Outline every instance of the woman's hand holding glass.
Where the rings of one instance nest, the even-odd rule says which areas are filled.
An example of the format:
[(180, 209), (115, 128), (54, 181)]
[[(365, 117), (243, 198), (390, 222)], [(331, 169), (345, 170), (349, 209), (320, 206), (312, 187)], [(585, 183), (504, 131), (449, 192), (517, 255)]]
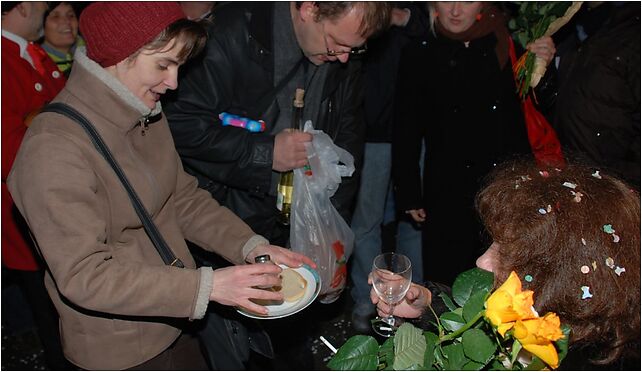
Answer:
[[(387, 252), (380, 255), (375, 258), (370, 276), (370, 281), (375, 292), (379, 298), (383, 300), (392, 307), (404, 299), (411, 283), (412, 267), (410, 260), (407, 256), (400, 254)], [(400, 320), (390, 313), (387, 317), (375, 319), (372, 324), (373, 330), (378, 334), (385, 337), (389, 337), (393, 335), (396, 330)]]
[[(379, 297), (374, 289), (371, 289), (370, 295), (372, 303), (376, 305), (378, 314), (381, 317), (387, 317), (391, 315), (406, 318), (417, 318), (423, 314), (431, 303), (432, 297), (431, 291), (424, 287), (414, 283), (411, 283), (411, 285), (403, 300), (397, 304), (389, 304)], [(372, 278), (370, 275), (368, 281), (372, 285)]]

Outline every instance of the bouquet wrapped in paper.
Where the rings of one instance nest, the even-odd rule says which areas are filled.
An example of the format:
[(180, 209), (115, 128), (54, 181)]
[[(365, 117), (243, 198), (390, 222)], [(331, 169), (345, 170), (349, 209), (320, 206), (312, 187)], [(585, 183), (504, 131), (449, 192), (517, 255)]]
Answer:
[[(518, 2), (519, 6), (518, 14), (510, 20), (508, 26), (513, 32), (514, 39), (518, 41), (525, 50), (527, 44), (541, 37), (552, 35), (568, 22), (581, 7), (582, 2), (548, 2), (534, 1), (532, 2)], [(518, 91), (521, 98), (525, 97), (529, 89), (536, 87), (546, 71), (546, 61), (538, 57), (530, 51), (526, 51), (513, 67), (518, 85)]]

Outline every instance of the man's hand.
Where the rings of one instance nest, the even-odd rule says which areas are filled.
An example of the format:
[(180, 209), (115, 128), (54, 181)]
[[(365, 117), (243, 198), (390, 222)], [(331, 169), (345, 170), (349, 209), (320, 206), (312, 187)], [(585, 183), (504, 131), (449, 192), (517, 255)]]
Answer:
[(278, 275), (281, 273), (282, 269), (275, 265), (258, 264), (256, 265), (244, 265), (227, 267), (215, 270), (213, 274), (213, 287), (210, 296), (210, 301), (214, 301), (224, 305), (233, 306), (240, 306), (252, 312), (265, 315), (268, 315), (268, 309), (249, 300), (251, 299), (260, 299), (267, 300), (282, 301), (283, 297), (281, 293), (268, 290), (255, 288), (256, 287), (270, 287), (281, 285), (281, 280)]
[(305, 143), (308, 143), (312, 141), (312, 134), (290, 129), (286, 129), (276, 134), (274, 145), (273, 164), (272, 166), (273, 170), (280, 172), (285, 172), (293, 169), (302, 167), (307, 164), (307, 155), (305, 147)]
[(310, 258), (302, 254), (277, 246), (264, 244), (260, 244), (249, 253), (246, 258), (246, 262), (253, 263), (255, 257), (266, 254), (270, 255), (271, 261), (277, 265), (283, 264), (289, 267), (297, 268), (305, 264), (315, 269), (317, 266)]
[(420, 223), (424, 222), (426, 219), (426, 214), (424, 209), (414, 209), (410, 210), (407, 210), (406, 213), (410, 215), (415, 222)]

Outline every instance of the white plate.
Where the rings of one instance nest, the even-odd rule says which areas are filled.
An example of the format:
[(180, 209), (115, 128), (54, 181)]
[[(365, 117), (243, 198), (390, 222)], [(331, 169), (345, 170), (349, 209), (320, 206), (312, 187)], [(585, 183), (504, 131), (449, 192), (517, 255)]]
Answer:
[[(244, 309), (236, 309), (239, 313), (248, 317), (256, 319), (276, 319), (286, 317), (294, 314), (304, 309), (312, 303), (317, 297), (321, 288), (321, 281), (318, 273), (307, 265), (303, 265), (302, 267), (292, 269), (297, 272), (306, 280), (307, 284), (304, 295), (298, 300), (294, 302), (288, 302), (284, 301), (282, 304), (274, 305), (267, 305), (268, 311), (268, 315), (262, 315), (248, 311)], [(280, 265), (281, 268), (288, 268), (284, 265)]]

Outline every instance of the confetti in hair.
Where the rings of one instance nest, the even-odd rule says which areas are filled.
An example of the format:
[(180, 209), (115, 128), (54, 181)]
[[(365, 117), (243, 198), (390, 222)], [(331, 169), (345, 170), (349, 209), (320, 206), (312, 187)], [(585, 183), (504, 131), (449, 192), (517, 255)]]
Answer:
[(532, 275), (528, 274), (526, 275), (525, 275), (524, 279), (526, 282), (530, 282), (529, 283), (533, 281), (533, 279)]
[(585, 239), (583, 238), (581, 238), (581, 241), (584, 246), (588, 245), (587, 244)]
[(567, 181), (562, 184), (562, 186), (569, 188), (574, 189), (578, 186), (577, 185), (573, 183)]
[(586, 265), (583, 265), (580, 269), (580, 271), (584, 274), (588, 274), (590, 272), (590, 268)]
[(599, 179), (602, 179), (601, 174), (600, 176), (599, 170), (596, 170), (593, 174), (592, 172), (592, 177)]
[(593, 296), (590, 292), (590, 287), (586, 286), (583, 286), (580, 288), (582, 292), (581, 299), (585, 299), (592, 298)]
[(624, 272), (626, 271), (625, 268), (617, 266), (614, 271), (615, 271), (615, 273), (619, 276)]
[(609, 257), (607, 257), (605, 261), (606, 266), (613, 270), (614, 267), (614, 262), (613, 258)]

